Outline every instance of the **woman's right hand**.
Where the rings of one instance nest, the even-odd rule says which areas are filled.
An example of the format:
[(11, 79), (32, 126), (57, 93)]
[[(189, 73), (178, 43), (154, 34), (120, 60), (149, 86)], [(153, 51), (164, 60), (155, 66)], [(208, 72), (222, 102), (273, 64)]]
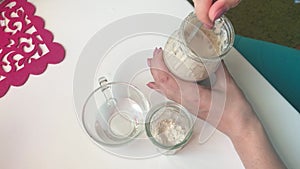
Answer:
[(232, 8), (236, 6), (240, 3), (241, 0), (193, 0), (195, 8), (195, 12), (199, 20), (208, 28), (212, 28), (213, 26), (214, 21), (222, 15), (227, 11)]

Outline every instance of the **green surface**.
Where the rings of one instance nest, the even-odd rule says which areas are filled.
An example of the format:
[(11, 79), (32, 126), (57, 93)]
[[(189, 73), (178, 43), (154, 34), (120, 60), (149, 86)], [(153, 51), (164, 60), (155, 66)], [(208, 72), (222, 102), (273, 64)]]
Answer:
[(234, 45), (237, 50), (260, 72), (272, 85), (278, 92), (282, 94), (293, 107), (300, 113), (300, 90), (299, 86), (300, 80), (300, 50), (295, 49), (276, 44), (254, 39), (241, 36), (236, 36)]
[[(236, 34), (240, 35), (270, 42), (290, 47), (295, 47), (300, 46), (300, 4), (295, 4), (293, 0), (242, 0), (240, 4), (236, 7), (227, 12), (226, 15), (232, 22), (234, 26)], [(191, 0), (188, 1), (192, 4)]]

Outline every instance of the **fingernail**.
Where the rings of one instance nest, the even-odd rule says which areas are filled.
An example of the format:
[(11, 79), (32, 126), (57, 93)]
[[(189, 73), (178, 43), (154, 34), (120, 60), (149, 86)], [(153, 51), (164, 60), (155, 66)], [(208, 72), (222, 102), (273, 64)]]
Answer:
[(213, 25), (207, 24), (202, 25), (207, 29), (212, 29), (213, 27)]
[(146, 84), (149, 88), (153, 89), (154, 87), (154, 83), (152, 82), (150, 82)]
[(159, 48), (157, 53), (161, 53), (162, 51), (162, 47)]
[(153, 52), (153, 56), (157, 55), (156, 54), (158, 49), (156, 48), (158, 47), (156, 47)]
[(150, 68), (151, 63), (151, 59), (149, 58), (147, 58), (147, 64)]

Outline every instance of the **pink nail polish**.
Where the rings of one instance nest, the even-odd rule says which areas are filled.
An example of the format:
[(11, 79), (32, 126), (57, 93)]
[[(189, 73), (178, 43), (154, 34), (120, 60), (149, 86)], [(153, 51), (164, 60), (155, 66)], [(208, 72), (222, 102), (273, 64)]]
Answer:
[(153, 89), (154, 87), (154, 86), (153, 82), (150, 82), (146, 84), (149, 88)]
[(157, 50), (157, 54), (161, 54), (162, 50), (163, 51), (161, 47)]
[(213, 27), (213, 25), (208, 24), (210, 25), (206, 24), (202, 25), (207, 29), (212, 29)]
[(157, 52), (157, 47), (156, 47), (153, 52), (153, 56), (155, 56)]

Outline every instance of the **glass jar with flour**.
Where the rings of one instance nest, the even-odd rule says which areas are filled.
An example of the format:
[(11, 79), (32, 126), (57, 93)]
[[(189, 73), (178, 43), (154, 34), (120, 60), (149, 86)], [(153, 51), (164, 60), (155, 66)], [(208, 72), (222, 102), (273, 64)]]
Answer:
[(209, 78), (212, 83), (215, 79), (214, 72), (216, 71), (220, 63), (221, 59), (225, 57), (233, 45), (235, 32), (232, 25), (228, 18), (222, 16), (216, 20), (213, 28), (211, 29), (206, 28), (197, 18), (197, 17), (193, 11), (185, 18), (181, 25), (179, 29), (174, 32), (169, 38), (165, 44), (163, 57), (166, 65), (172, 74), (183, 80), (197, 82), (203, 82), (208, 80)]

